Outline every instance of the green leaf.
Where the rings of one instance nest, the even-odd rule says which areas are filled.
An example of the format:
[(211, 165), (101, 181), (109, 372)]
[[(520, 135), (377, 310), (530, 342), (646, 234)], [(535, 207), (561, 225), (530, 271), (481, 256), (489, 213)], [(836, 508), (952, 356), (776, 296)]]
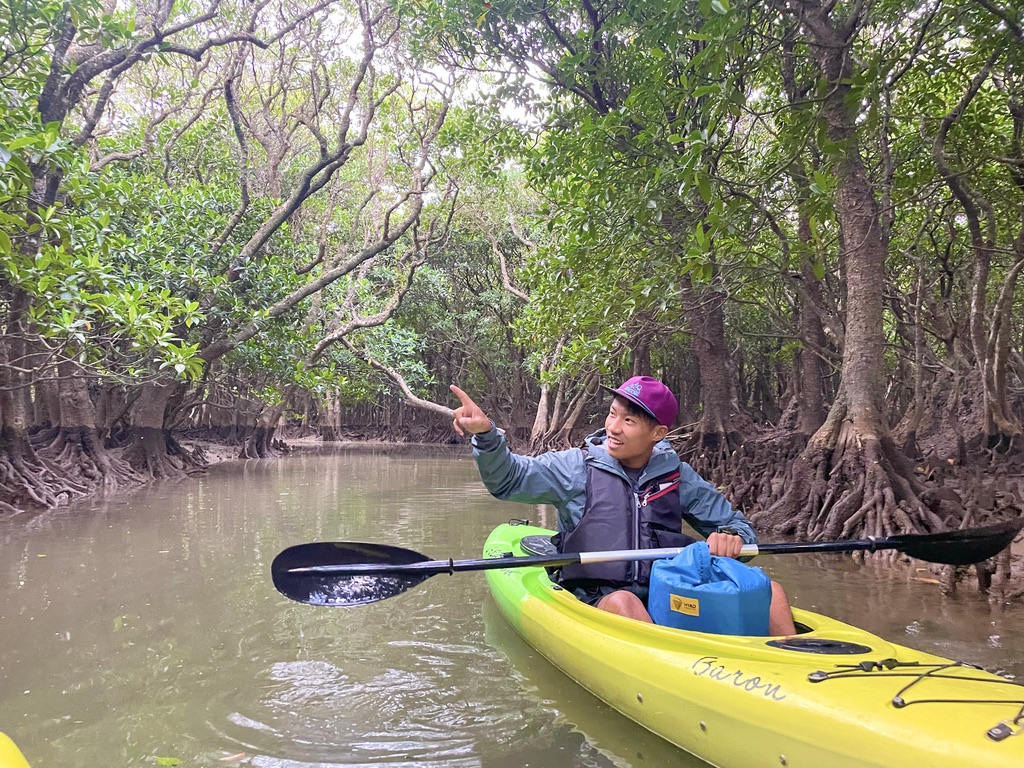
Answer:
[(7, 148), (12, 151), (19, 149), (23, 147), (32, 145), (37, 143), (39, 137), (35, 136), (21, 136), (8, 143)]
[(713, 195), (711, 183), (710, 179), (705, 174), (699, 174), (697, 180), (699, 192), (703, 200), (708, 203), (712, 202)]

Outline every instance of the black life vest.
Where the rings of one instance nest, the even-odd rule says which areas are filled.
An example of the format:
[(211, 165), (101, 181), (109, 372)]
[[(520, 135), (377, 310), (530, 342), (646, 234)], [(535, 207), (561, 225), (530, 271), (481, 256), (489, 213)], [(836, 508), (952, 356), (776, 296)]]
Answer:
[[(683, 513), (679, 492), (680, 474), (678, 469), (647, 481), (635, 492), (626, 479), (597, 465), (584, 448), (587, 471), (585, 506), (583, 516), (575, 528), (556, 537), (559, 551), (567, 553), (685, 546), (695, 540), (681, 533)], [(648, 584), (652, 563), (648, 561), (622, 561), (618, 562), (563, 566), (557, 576), (558, 583), (567, 589), (600, 585), (619, 587)]]

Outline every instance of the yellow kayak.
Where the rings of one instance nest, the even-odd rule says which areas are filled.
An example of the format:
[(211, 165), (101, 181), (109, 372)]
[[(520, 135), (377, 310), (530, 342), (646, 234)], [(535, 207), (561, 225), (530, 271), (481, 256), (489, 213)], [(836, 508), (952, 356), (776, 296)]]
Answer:
[(21, 752), (11, 739), (0, 731), (0, 768), (29, 768), (28, 764)]
[[(811, 612), (793, 609), (801, 633), (792, 638), (742, 637), (691, 632), (640, 623), (585, 605), (550, 581), (542, 567), (487, 570), (488, 585), (502, 614), (524, 639), (563, 672), (618, 711), (677, 746), (719, 768), (967, 768), (1021, 768), (1024, 764), (1024, 686), (974, 667), (897, 645), (850, 625)], [(526, 536), (550, 536), (553, 532), (526, 525), (503, 525), (494, 530), (484, 545), (484, 558), (526, 554), (519, 541)]]

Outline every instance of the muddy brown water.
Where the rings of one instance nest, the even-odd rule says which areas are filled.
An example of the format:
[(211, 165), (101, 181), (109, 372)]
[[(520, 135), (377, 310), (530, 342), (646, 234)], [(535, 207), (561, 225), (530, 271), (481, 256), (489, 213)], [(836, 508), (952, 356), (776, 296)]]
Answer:
[[(436, 577), (404, 595), (372, 605), (347, 609), (316, 608), (280, 597), (269, 580), (270, 562), (285, 546), (312, 541), (369, 541), (404, 546), (435, 557), (478, 557), (483, 538), (495, 524), (516, 516), (551, 525), (552, 510), (495, 501), (484, 492), (465, 449), (375, 453), (364, 450), (293, 455), (280, 460), (236, 462), (215, 466), (206, 476), (51, 512), (0, 518), (0, 730), (14, 737), (34, 768), (82, 768), (161, 765), (314, 768), (363, 766), (546, 767), (704, 765), (615, 713), (564, 677), (516, 637), (490, 602), (482, 572)], [(941, 597), (927, 570), (896, 573), (840, 555), (763, 557), (758, 564), (785, 585), (794, 603), (862, 626), (889, 639), (1024, 678), (1024, 608), (1007, 613), (968, 591), (953, 599)]]

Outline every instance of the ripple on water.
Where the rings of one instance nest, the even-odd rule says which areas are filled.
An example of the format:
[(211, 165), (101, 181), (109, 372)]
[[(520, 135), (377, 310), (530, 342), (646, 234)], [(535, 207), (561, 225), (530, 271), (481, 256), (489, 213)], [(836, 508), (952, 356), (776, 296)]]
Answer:
[[(221, 740), (248, 754), (252, 765), (275, 766), (442, 766), (481, 765), (481, 753), (494, 755), (495, 744), (516, 744), (538, 736), (535, 724), (531, 726), (531, 706), (509, 707), (509, 701), (524, 693), (509, 677), (503, 658), (488, 648), (471, 645), (408, 641), (395, 641), (384, 646), (399, 646), (406, 661), (402, 668), (383, 668), (375, 657), (347, 658), (339, 663), (321, 659), (274, 662), (269, 668), (264, 693), (259, 702), (246, 704), (246, 711), (225, 712), (225, 724), (209, 723)], [(471, 668), (476, 674), (453, 676), (453, 670)]]

